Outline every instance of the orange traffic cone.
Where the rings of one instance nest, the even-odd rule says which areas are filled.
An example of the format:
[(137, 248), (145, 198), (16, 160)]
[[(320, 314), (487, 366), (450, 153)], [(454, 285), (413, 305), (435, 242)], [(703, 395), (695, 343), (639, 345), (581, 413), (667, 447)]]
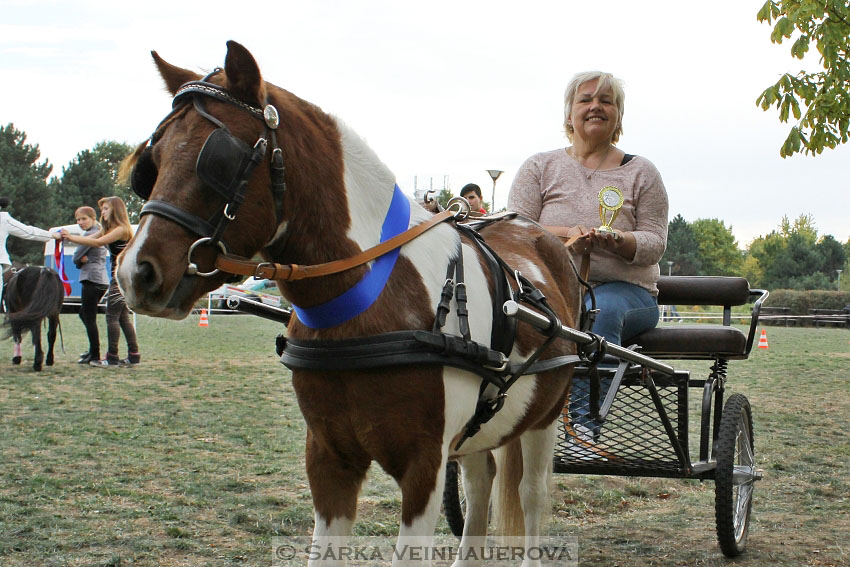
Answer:
[(758, 344), (758, 348), (761, 349), (768, 349), (768, 343), (766, 331), (767, 330), (763, 329), (762, 330)]
[(209, 326), (209, 322), (206, 308), (201, 310), (200, 319), (198, 325), (200, 327), (207, 327)]

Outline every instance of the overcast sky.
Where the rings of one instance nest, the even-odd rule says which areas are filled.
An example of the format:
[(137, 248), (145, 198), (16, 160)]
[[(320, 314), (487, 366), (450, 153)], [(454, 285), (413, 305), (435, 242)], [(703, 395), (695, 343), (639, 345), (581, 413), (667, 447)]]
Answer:
[(144, 2), (0, 0), (0, 124), (14, 123), (52, 164), (56, 176), (79, 152), (107, 139), (135, 144), (145, 139), (171, 106), (148, 52), (155, 50), (172, 64), (200, 71), (223, 64), (227, 39), (237, 40), (253, 52), (266, 79), (322, 107), (352, 125), (394, 172), (402, 189), (412, 195), (415, 185), (442, 188), (445, 179), (456, 194), (465, 183), (478, 182), (489, 201), (492, 183), (486, 169), (504, 170), (496, 186), (496, 208), (503, 207), (517, 167), (531, 154), (568, 145), (562, 130), (563, 90), (574, 72), (597, 69), (611, 72), (625, 81), (624, 133), (618, 145), (626, 152), (646, 156), (659, 168), (669, 193), (671, 217), (722, 219), (742, 245), (777, 228), (783, 215), (812, 214), (819, 234), (831, 234), (844, 243), (850, 238), (848, 211), (850, 188), (850, 146), (816, 156), (778, 157), (789, 126), (779, 123), (775, 109), (764, 112), (754, 104), (759, 93), (787, 71), (796, 72), (804, 65), (789, 55), (789, 46), (770, 44), (770, 27), (755, 20), (763, 0), (719, 0), (708, 3), (677, 0), (543, 1), (369, 1), (293, 0), (240, 2), (213, 0), (149, 0)]

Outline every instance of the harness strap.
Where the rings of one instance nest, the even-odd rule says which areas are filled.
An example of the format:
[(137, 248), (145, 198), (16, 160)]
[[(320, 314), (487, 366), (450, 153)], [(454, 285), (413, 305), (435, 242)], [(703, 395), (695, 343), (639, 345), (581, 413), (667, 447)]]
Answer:
[(196, 234), (212, 234), (216, 228), (209, 222), (195, 215), (187, 212), (167, 202), (159, 200), (149, 200), (143, 205), (140, 215), (153, 214), (164, 217), (187, 229), (187, 230)]
[(328, 370), (335, 371), (372, 369), (395, 365), (420, 365), (427, 364), (451, 366), (477, 374), (486, 381), (500, 388), (505, 384), (500, 374), (501, 367), (505, 365), (503, 355), (479, 343), (464, 340), (460, 337), (420, 330), (391, 332), (375, 336), (352, 339), (332, 340), (308, 340), (286, 339), (282, 349), (281, 362), (290, 369)]
[(466, 286), (464, 276), (463, 259), (462, 238), (458, 245), (458, 257), (455, 265), (456, 281), (455, 289), (456, 313), (458, 320), (458, 324), (460, 335), (467, 341), (471, 340), (471, 335), (468, 318), (467, 299)]
[(431, 330), (436, 333), (440, 331), (445, 326), (447, 315), (450, 310), (451, 299), (454, 295), (455, 282), (453, 278), (455, 273), (456, 259), (450, 261), (447, 269), (445, 282), (441, 291), (440, 301), (437, 307), (434, 323)]
[(503, 215), (494, 219), (486, 216), (487, 222), (479, 222), (473, 225), (458, 225), (457, 229), (463, 234), (467, 235), (477, 247), (489, 270), (493, 277), (494, 289), (493, 297), (492, 326), (490, 345), (494, 349), (508, 354), (512, 351), (516, 336), (516, 319), (508, 317), (503, 313), (502, 306), (506, 301), (515, 299), (513, 292), (506, 275), (513, 272), (489, 246), (477, 230), (476, 226), (485, 226), (499, 220), (516, 217), (515, 212), (509, 215)]
[[(581, 285), (586, 288), (591, 300), (591, 310), (587, 309), (583, 300), (581, 302), (581, 314), (579, 327), (582, 332), (589, 333), (591, 332), (596, 315), (599, 311), (596, 306), (596, 300), (592, 285), (588, 282), (590, 265), (590, 253), (585, 253), (581, 255), (581, 261), (580, 268), (577, 268), (571, 257), (570, 263)], [(569, 249), (581, 236), (573, 236), (565, 241), (564, 246)]]
[(270, 167), (272, 190), (275, 203), (276, 216), (278, 224), (282, 221), (283, 215), (283, 199), (286, 188), (285, 175), (285, 164), (282, 153), (277, 141), (276, 129), (270, 128), (269, 131), (273, 148), (271, 158), (271, 163)]
[[(474, 341), (464, 341), (459, 337), (426, 331), (397, 331), (369, 337), (335, 340), (300, 340), (278, 336), (277, 347), (282, 362), (287, 368), (328, 371), (364, 370), (396, 365), (417, 365), (430, 364), (458, 368), (481, 376), (485, 384), (491, 384), (501, 390), (505, 385), (504, 375), (517, 373), (524, 364), (503, 362), (502, 354)], [(574, 355), (564, 355), (536, 362), (525, 369), (525, 374), (533, 374), (583, 362), (582, 356)], [(504, 370), (496, 370), (504, 365)]]
[[(235, 219), (238, 209), (244, 201), (247, 188), (247, 181), (250, 177), (254, 169), (262, 162), (266, 152), (267, 141), (261, 137), (256, 143), (248, 162), (246, 163), (241, 175), (241, 180), (232, 195), (223, 212), (219, 218), (219, 222), (212, 236), (213, 242), (219, 241), (229, 221)], [(204, 153), (199, 154), (199, 161)]]
[[(579, 270), (577, 273), (582, 280), (587, 280), (589, 275), (590, 263), (590, 253), (583, 253), (581, 256), (581, 265)], [(564, 242), (564, 246), (569, 250), (581, 236), (579, 234), (568, 239)]]
[(258, 279), (266, 279), (282, 281), (293, 281), (302, 279), (320, 277), (345, 271), (364, 264), (396, 248), (400, 247), (437, 225), (453, 217), (454, 213), (448, 210), (442, 212), (396, 236), (356, 255), (348, 258), (320, 264), (303, 266), (296, 264), (256, 263), (236, 255), (226, 254), (221, 254), (216, 257), (215, 267), (223, 272), (242, 275), (251, 275)]

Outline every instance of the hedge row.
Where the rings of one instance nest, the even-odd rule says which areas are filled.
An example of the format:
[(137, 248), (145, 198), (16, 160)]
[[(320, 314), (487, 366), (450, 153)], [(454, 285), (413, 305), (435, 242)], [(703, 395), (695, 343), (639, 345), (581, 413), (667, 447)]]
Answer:
[(843, 309), (850, 304), (850, 292), (842, 291), (812, 290), (797, 290), (780, 289), (771, 292), (764, 305), (772, 307), (789, 307), (794, 315), (810, 315), (810, 309)]

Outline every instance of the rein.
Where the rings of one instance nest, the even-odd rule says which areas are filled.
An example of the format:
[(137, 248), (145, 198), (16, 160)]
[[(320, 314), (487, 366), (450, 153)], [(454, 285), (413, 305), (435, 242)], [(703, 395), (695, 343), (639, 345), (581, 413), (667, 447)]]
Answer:
[(360, 253), (348, 258), (320, 264), (303, 266), (297, 264), (259, 263), (250, 261), (238, 256), (229, 254), (221, 254), (216, 257), (215, 267), (223, 272), (240, 275), (253, 276), (259, 279), (290, 281), (324, 276), (339, 273), (367, 263), (388, 252), (404, 245), (435, 226), (454, 217), (456, 212), (450, 210), (446, 210), (392, 238)]

